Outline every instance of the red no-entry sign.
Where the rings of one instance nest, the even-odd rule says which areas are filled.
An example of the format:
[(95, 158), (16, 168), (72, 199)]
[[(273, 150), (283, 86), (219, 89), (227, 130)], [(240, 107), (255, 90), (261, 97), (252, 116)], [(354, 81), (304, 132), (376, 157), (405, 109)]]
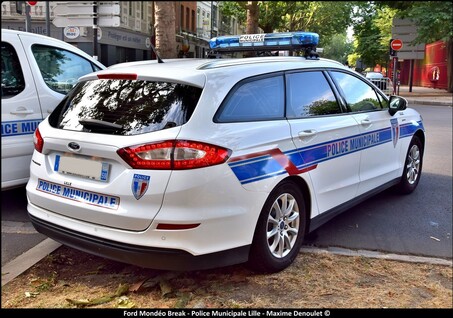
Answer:
[(36, 5), (38, 1), (27, 1), (27, 4), (31, 6), (32, 6)]
[(400, 50), (403, 46), (403, 42), (399, 39), (394, 39), (393, 41), (392, 39), (390, 46), (391, 44), (391, 49), (396, 51)]

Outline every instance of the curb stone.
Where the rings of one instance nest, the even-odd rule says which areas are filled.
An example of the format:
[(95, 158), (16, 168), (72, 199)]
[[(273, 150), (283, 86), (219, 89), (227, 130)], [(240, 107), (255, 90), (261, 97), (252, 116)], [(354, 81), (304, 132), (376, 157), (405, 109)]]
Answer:
[(440, 106), (447, 106), (451, 107), (453, 106), (453, 102), (439, 101), (422, 100), (416, 99), (410, 99), (406, 98), (409, 104), (409, 106), (415, 104), (423, 105)]
[(12, 260), (6, 264), (1, 268), (2, 275), (1, 282), (2, 287), (9, 282), (18, 276), (37, 263), (46, 256), (51, 253), (62, 245), (59, 243), (48, 238), (38, 244), (34, 247)]
[(320, 248), (314, 247), (304, 246), (300, 249), (302, 253), (308, 253), (331, 254), (349, 256), (358, 256), (388, 260), (401, 261), (405, 262), (418, 263), (425, 263), (432, 264), (436, 265), (453, 266), (452, 260), (443, 259), (441, 258), (425, 257), (412, 255), (408, 255), (396, 254), (392, 253), (388, 254), (380, 252), (368, 250), (353, 250), (344, 248), (336, 247)]

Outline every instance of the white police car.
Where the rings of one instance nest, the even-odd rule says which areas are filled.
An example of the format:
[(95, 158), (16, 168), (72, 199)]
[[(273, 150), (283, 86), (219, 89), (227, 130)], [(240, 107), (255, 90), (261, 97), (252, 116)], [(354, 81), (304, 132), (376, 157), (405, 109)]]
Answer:
[(2, 29), (1, 34), (1, 96), (2, 102), (1, 113), (1, 186), (2, 190), (18, 186), (24, 186), (28, 180), (33, 149), (33, 134), (38, 125), (57, 105), (77, 81), (80, 76), (106, 68), (103, 65), (75, 46), (57, 39), (32, 33)]
[(35, 148), (27, 190), (29, 214), (36, 230), (67, 245), (112, 259), (147, 267), (172, 270), (204, 269), (249, 261), (255, 269), (268, 272), (279, 271), (290, 265), (297, 255), (305, 235), (344, 210), (393, 185), (403, 193), (413, 192), (420, 180), (425, 137), (422, 117), (414, 110), (406, 107), (406, 99), (394, 96), (389, 99), (362, 76), (333, 61), (316, 58), (315, 47), (319, 36), (313, 33), (295, 32), (251, 37), (252, 41), (236, 36), (215, 38), (210, 43), (215, 52), (251, 49), (262, 51), (299, 48), (305, 52), (305, 57), (270, 56), (241, 59), (187, 59), (125, 63), (85, 76), (35, 132)]

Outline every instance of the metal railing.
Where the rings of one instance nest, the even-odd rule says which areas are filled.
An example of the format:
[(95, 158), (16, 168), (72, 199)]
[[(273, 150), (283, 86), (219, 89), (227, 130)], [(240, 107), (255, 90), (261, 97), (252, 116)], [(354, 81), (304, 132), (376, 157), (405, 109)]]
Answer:
[(386, 77), (382, 78), (370, 78), (369, 80), (374, 84), (382, 91), (387, 95), (389, 96), (393, 94), (394, 93), (394, 89), (393, 84), (390, 78)]

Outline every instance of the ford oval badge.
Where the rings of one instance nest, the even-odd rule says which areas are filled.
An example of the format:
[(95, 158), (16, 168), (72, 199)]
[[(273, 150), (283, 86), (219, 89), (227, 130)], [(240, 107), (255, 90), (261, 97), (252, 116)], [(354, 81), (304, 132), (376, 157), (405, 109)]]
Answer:
[(80, 148), (81, 148), (79, 144), (75, 142), (71, 142), (68, 144), (68, 148), (71, 150), (76, 151), (80, 150)]

